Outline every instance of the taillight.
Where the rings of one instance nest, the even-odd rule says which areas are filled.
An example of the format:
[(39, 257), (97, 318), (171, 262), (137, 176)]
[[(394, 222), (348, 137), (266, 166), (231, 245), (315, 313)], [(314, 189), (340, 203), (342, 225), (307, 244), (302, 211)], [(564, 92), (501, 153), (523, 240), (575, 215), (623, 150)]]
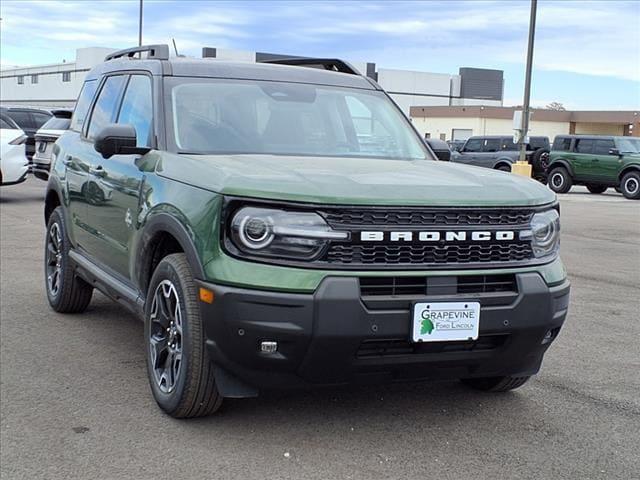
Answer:
[(22, 134), (13, 140), (8, 143), (11, 145), (19, 145), (23, 144), (27, 141), (28, 137), (26, 135)]

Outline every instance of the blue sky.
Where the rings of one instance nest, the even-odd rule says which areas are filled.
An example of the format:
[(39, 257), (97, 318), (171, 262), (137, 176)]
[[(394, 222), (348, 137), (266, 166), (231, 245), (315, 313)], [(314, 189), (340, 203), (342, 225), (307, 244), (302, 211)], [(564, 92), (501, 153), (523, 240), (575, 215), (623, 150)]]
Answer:
[[(144, 43), (169, 43), (175, 38), (180, 52), (199, 56), (202, 46), (315, 56), (341, 57), (349, 60), (375, 62), (381, 67), (448, 73), (456, 73), (461, 66), (496, 68), (505, 71), (505, 105), (522, 103), (529, 2), (516, 0), (486, 1), (330, 2), (274, 1), (246, 2), (145, 0)], [(572, 109), (640, 109), (640, 1), (616, 1), (540, 0), (531, 104), (538, 107), (557, 100)], [(0, 7), (1, 24), (0, 59), (3, 66), (51, 63), (74, 59), (76, 48), (88, 46), (128, 47), (137, 44), (138, 1), (25, 1), (1, 0)]]

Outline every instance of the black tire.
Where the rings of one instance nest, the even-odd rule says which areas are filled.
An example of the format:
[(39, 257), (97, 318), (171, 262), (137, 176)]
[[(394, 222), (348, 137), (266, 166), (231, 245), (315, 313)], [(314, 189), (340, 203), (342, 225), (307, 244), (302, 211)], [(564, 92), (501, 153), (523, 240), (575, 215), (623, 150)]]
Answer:
[(148, 377), (153, 395), (160, 408), (174, 418), (188, 418), (204, 416), (214, 413), (221, 405), (223, 398), (218, 392), (215, 382), (213, 366), (205, 346), (204, 328), (198, 304), (197, 289), (191, 269), (184, 254), (170, 254), (161, 260), (154, 272), (149, 287), (145, 309), (145, 346)]
[(620, 188), (621, 192), (626, 198), (635, 200), (640, 199), (640, 172), (636, 171), (631, 171), (624, 175), (620, 184)]
[(66, 229), (61, 207), (57, 207), (51, 214), (47, 224), (47, 231), (45, 241), (44, 268), (45, 289), (49, 303), (54, 310), (61, 313), (80, 313), (85, 311), (91, 300), (93, 287), (82, 279), (76, 276), (69, 258), (69, 252), (71, 248)]
[(548, 185), (551, 190), (557, 193), (567, 193), (571, 188), (573, 184), (573, 181), (568, 171), (563, 167), (554, 167), (550, 172), (548, 178)]
[(496, 170), (507, 172), (511, 172), (511, 168), (509, 165), (503, 164), (496, 167)]
[(606, 191), (608, 187), (604, 185), (598, 184), (594, 184), (588, 183), (590, 184), (586, 184), (586, 188), (588, 189), (590, 193), (595, 194), (600, 194)]
[(527, 382), (530, 378), (530, 376), (518, 377), (505, 376), (501, 377), (473, 378), (461, 380), (463, 383), (477, 390), (492, 392), (505, 392), (519, 388)]
[(547, 171), (549, 164), (549, 150), (547, 149), (540, 148), (533, 153), (531, 160), (532, 168), (534, 173), (537, 174), (541, 173), (543, 174)]

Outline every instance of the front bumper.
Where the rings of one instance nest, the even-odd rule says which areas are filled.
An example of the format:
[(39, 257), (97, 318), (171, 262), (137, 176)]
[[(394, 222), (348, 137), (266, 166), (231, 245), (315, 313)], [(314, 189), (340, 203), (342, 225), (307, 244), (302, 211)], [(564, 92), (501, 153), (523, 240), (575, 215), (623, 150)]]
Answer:
[[(200, 286), (212, 290), (215, 296), (213, 304), (200, 303), (205, 326), (206, 344), (213, 361), (227, 373), (255, 388), (277, 388), (418, 379), (450, 379), (512, 375), (517, 376), (532, 375), (538, 372), (543, 356), (551, 341), (542, 341), (549, 332), (554, 340), (567, 315), (570, 288), (568, 280), (550, 288), (538, 273), (516, 274), (517, 292), (482, 294), (431, 295), (410, 299), (362, 297), (358, 277), (327, 277), (313, 294), (280, 293), (223, 286), (200, 282)], [(472, 342), (410, 343), (410, 304), (416, 301), (479, 301), (481, 305), (479, 340)], [(278, 341), (278, 352), (268, 354), (259, 352), (261, 341)]]

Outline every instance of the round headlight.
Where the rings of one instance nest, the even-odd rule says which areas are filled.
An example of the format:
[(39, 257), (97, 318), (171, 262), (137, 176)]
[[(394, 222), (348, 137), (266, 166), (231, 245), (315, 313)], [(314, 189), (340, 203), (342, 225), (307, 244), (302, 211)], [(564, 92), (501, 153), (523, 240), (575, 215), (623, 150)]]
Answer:
[(239, 237), (243, 245), (251, 249), (260, 249), (269, 245), (273, 240), (274, 236), (272, 231), (273, 223), (270, 217), (256, 217), (246, 216), (241, 221), (239, 227)]

